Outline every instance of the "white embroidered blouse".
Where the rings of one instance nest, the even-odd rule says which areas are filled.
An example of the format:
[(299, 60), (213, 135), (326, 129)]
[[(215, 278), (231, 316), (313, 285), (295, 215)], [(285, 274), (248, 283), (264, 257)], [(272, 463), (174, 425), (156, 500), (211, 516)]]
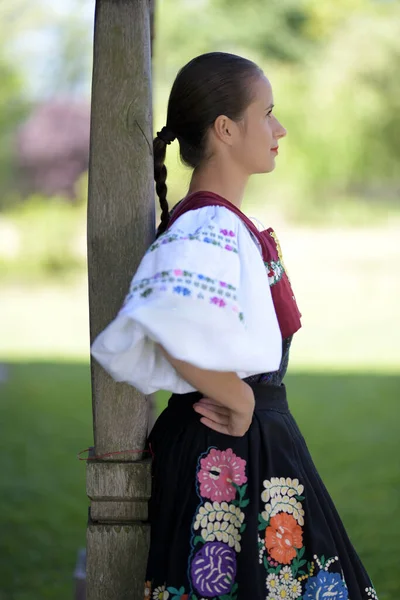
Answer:
[(282, 352), (282, 339), (270, 291), (267, 272), (257, 245), (246, 227), (236, 215), (224, 207), (209, 206), (184, 213), (171, 227), (150, 246), (133, 278), (123, 306), (116, 317), (96, 338), (91, 349), (92, 355), (115, 380), (129, 383), (147, 395), (161, 389), (184, 394), (195, 389), (183, 380), (164, 356), (157, 345), (161, 345), (174, 358), (185, 361), (203, 369), (236, 372), (240, 378), (278, 370)]

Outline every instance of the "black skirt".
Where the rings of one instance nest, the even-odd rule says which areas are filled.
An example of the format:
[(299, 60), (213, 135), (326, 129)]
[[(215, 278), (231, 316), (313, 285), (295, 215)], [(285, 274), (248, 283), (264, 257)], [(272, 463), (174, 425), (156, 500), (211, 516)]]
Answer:
[(200, 416), (193, 410), (193, 403), (201, 398), (199, 392), (172, 396), (167, 407), (156, 422), (149, 439), (153, 457), (153, 486), (150, 507), (151, 539), (144, 598), (148, 600), (198, 600), (207, 599), (230, 600), (368, 600), (377, 598), (374, 588), (348, 537), (333, 503), (314, 465), (304, 440), (288, 407), (284, 385), (267, 385), (251, 384), (255, 394), (256, 404), (252, 424), (246, 435), (240, 438), (217, 433), (200, 423)]

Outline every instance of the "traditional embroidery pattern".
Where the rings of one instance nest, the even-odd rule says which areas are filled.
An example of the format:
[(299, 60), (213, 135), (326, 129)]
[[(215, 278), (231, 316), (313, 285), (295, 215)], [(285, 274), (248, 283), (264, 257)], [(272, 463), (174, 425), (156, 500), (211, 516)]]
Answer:
[(269, 284), (271, 287), (280, 281), (285, 271), (284, 267), (281, 261), (277, 260), (278, 261), (264, 262), (267, 271)]
[(132, 282), (130, 288), (129, 292), (125, 299), (123, 306), (138, 295), (145, 299), (156, 291), (175, 293), (183, 296), (203, 300), (221, 308), (226, 308), (235, 312), (240, 320), (244, 321), (244, 316), (237, 304), (237, 288), (229, 283), (208, 277), (202, 274), (180, 269), (170, 269), (157, 273), (151, 277), (138, 280)]
[[(246, 530), (245, 517), (243, 510), (250, 502), (245, 497), (247, 488), (246, 461), (235, 455), (232, 449), (221, 451), (216, 448), (210, 448), (199, 460), (197, 472), (197, 489), (200, 503), (194, 519), (191, 544), (192, 550), (189, 560), (188, 571), (191, 587), (188, 592), (183, 588), (167, 587), (157, 588), (157, 593), (163, 592), (162, 600), (201, 600), (212, 598), (216, 600), (237, 600), (238, 586), (236, 582), (237, 555), (241, 550), (241, 534)], [(151, 592), (151, 587), (146, 587), (147, 598)]]
[(277, 250), (280, 264), (283, 270), (286, 274), (290, 284), (291, 284), (289, 274), (283, 260), (283, 256), (282, 251), (277, 235), (274, 231), (270, 231), (270, 236), (273, 238), (276, 245)]
[(211, 224), (203, 227), (199, 227), (194, 233), (187, 234), (181, 229), (177, 229), (175, 233), (163, 233), (150, 247), (148, 252), (152, 252), (163, 245), (178, 241), (197, 241), (214, 245), (231, 252), (238, 253), (237, 247), (236, 234), (232, 231), (228, 229), (220, 229), (217, 233), (217, 228)]
[[(305, 513), (302, 506), (304, 487), (297, 479), (275, 477), (263, 482), (264, 488), (261, 497), (265, 509), (259, 515), (259, 547), (259, 561), (266, 569), (266, 600), (277, 600), (285, 598), (289, 600), (319, 600), (326, 598), (333, 600), (349, 600), (347, 586), (342, 572), (330, 572), (330, 567), (339, 561), (338, 555), (328, 559), (314, 555), (310, 562), (305, 557), (306, 549), (303, 543), (303, 530)], [(366, 587), (366, 598), (377, 600), (375, 589)], [(317, 567), (318, 573), (314, 574)]]

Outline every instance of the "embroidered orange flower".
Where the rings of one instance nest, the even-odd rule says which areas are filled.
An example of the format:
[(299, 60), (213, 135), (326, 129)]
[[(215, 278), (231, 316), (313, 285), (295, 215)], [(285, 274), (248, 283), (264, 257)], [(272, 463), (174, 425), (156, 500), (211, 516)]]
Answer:
[(296, 555), (296, 549), (302, 548), (302, 529), (297, 523), (293, 516), (286, 513), (281, 513), (272, 517), (270, 521), (270, 525), (266, 528), (265, 539), (265, 545), (271, 557), (282, 564), (289, 564)]

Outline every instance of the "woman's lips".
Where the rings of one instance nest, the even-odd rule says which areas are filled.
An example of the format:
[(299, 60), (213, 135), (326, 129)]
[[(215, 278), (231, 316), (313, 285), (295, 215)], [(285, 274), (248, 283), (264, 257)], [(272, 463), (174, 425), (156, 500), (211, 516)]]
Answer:
[(278, 154), (278, 146), (273, 148), (272, 147), (271, 152), (273, 152), (277, 154)]

